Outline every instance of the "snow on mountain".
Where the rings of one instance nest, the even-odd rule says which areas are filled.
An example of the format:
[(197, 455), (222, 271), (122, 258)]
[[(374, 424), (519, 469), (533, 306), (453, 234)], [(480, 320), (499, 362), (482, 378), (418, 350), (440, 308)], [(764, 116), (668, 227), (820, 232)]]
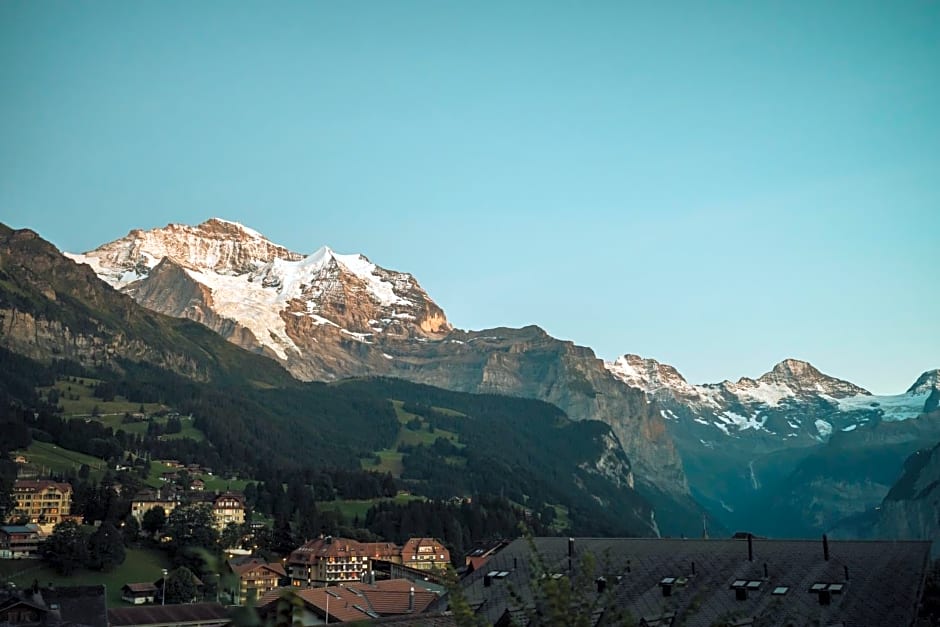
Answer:
[(933, 369), (923, 373), (907, 391), (908, 394), (920, 394), (924, 393), (929, 394), (936, 390), (940, 390), (940, 369)]
[(923, 374), (907, 393), (893, 396), (876, 396), (856, 385), (824, 374), (807, 362), (794, 359), (783, 360), (757, 379), (746, 378), (710, 384), (692, 385), (672, 366), (635, 355), (627, 354), (605, 365), (612, 374), (627, 385), (641, 389), (662, 406), (661, 413), (667, 419), (686, 416), (686, 422), (698, 425), (732, 436), (761, 432), (785, 438), (809, 437), (819, 440), (826, 440), (836, 427), (845, 432), (873, 419), (892, 421), (911, 419), (924, 412), (927, 399), (935, 389), (940, 389), (940, 369)]
[(626, 354), (614, 361), (605, 364), (609, 371), (617, 378), (631, 386), (641, 389), (651, 395), (660, 390), (665, 390), (673, 394), (684, 396), (699, 397), (700, 393), (697, 387), (689, 384), (683, 376), (673, 367), (667, 364), (663, 364), (653, 359), (645, 359), (635, 354)]
[(303, 257), (267, 240), (259, 233), (240, 224), (214, 218), (196, 226), (170, 224), (161, 229), (132, 231), (126, 236), (83, 254), (65, 254), (76, 262), (88, 264), (103, 280), (118, 288), (145, 277), (163, 258), (169, 258), (181, 265), (201, 271), (211, 271), (219, 274), (238, 275), (252, 271), (260, 265), (277, 258), (296, 261)]
[(161, 229), (131, 231), (127, 236), (83, 254), (68, 255), (77, 262), (89, 264), (100, 278), (152, 308), (161, 310), (161, 302), (143, 302), (154, 297), (147, 283), (163, 260), (176, 264), (192, 281), (208, 290), (199, 303), (184, 303), (165, 313), (187, 316), (205, 323), (205, 309), (224, 320), (232, 321), (251, 332), (256, 341), (284, 361), (301, 352), (287, 316), (307, 318), (313, 326), (327, 325), (337, 327), (349, 337), (366, 343), (373, 334), (386, 332), (393, 326), (399, 334), (403, 324), (411, 325), (413, 333), (426, 334), (450, 329), (445, 317), (410, 274), (389, 271), (377, 266), (361, 254), (339, 254), (324, 246), (306, 257), (273, 243), (258, 232), (234, 222), (214, 218), (196, 226), (171, 224)]

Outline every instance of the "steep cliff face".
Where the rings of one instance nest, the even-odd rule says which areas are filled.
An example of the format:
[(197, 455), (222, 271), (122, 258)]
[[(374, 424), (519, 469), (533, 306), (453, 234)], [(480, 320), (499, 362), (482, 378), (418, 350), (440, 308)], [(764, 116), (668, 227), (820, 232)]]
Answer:
[(474, 332), (455, 331), (440, 341), (381, 345), (386, 357), (382, 365), (390, 375), (461, 391), (508, 394), (545, 400), (558, 406), (574, 419), (595, 419), (609, 424), (629, 455), (638, 483), (653, 485), (671, 495), (687, 495), (688, 490), (678, 453), (662, 419), (644, 393), (621, 383), (614, 378), (590, 349), (552, 338), (540, 328), (532, 326), (519, 329), (500, 328)]
[(905, 463), (904, 474), (891, 488), (881, 505), (873, 531), (874, 537), (912, 539), (926, 539), (935, 540), (940, 538), (940, 443), (932, 448), (919, 451), (910, 456)]

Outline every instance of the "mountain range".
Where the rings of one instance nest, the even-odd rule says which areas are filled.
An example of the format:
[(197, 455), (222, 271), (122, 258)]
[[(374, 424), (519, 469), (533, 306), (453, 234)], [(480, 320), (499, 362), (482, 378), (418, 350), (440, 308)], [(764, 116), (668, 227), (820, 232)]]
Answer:
[[(759, 378), (700, 385), (690, 384), (674, 367), (630, 354), (605, 364), (591, 349), (555, 339), (536, 326), (468, 331), (456, 329), (412, 275), (381, 268), (362, 255), (337, 254), (326, 246), (306, 256), (273, 243), (252, 229), (217, 218), (196, 226), (170, 225), (161, 229), (131, 231), (127, 236), (70, 258), (150, 311), (198, 322), (237, 346), (284, 367), (296, 380), (326, 381), (369, 376), (393, 377), (462, 392), (500, 394), (537, 399), (554, 404), (575, 420), (598, 420), (608, 425), (630, 468), (631, 483), (653, 508), (661, 532), (699, 534), (705, 512), (713, 530), (739, 528), (775, 535), (802, 535), (832, 529), (879, 506), (902, 473), (905, 458), (940, 441), (940, 370), (923, 373), (905, 393), (878, 397), (856, 385), (822, 373), (805, 361), (785, 359)], [(16, 343), (25, 330), (10, 323), (9, 313), (4, 324), (7, 343)], [(788, 516), (768, 516), (768, 508), (786, 506)]]

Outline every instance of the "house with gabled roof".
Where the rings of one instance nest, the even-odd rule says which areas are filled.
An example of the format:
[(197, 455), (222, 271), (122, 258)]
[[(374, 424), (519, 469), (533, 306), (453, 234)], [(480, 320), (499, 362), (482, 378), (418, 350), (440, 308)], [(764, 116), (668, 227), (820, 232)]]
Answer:
[(257, 600), (267, 593), (278, 588), (287, 577), (286, 571), (283, 565), (277, 562), (270, 563), (258, 558), (234, 559), (228, 561), (227, 565), (238, 581), (237, 589), (233, 591), (233, 604), (238, 605), (243, 605), (247, 602)]
[(121, 598), (126, 602), (136, 605), (148, 603), (154, 603), (159, 591), (155, 584), (147, 582), (141, 583), (127, 583), (122, 586), (121, 591), (122, 595)]
[(419, 570), (442, 570), (450, 566), (450, 554), (447, 548), (439, 541), (433, 538), (410, 538), (401, 549), (401, 564)]

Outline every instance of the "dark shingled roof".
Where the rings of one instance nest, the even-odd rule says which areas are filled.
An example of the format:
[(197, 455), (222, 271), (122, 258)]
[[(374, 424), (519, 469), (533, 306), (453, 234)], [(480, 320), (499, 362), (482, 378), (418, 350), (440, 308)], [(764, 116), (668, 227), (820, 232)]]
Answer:
[(58, 617), (53, 619), (47, 618), (63, 625), (95, 627), (108, 627), (108, 618), (104, 585), (86, 585), (84, 586), (66, 586), (54, 588), (40, 588), (35, 592), (30, 588), (14, 591), (5, 590), (0, 592), (0, 608), (7, 608), (20, 603), (25, 603), (40, 610), (49, 617), (54, 617), (57, 611)]
[(111, 627), (122, 627), (136, 625), (181, 625), (191, 623), (226, 624), (230, 622), (228, 611), (222, 606), (216, 603), (197, 603), (193, 604), (161, 605), (114, 608), (108, 611)]
[[(605, 575), (611, 606), (629, 612), (638, 624), (671, 624), (662, 617), (675, 613), (674, 624), (697, 627), (725, 621), (773, 625), (829, 624), (904, 626), (913, 623), (927, 570), (931, 542), (871, 541), (829, 541), (829, 561), (824, 560), (822, 541), (753, 539), (753, 561), (749, 561), (747, 539), (709, 540), (653, 539), (588, 539), (575, 539), (573, 569), (578, 572), (580, 558), (590, 552), (597, 561), (596, 575)], [(521, 625), (527, 609), (533, 606), (531, 584), (534, 568), (527, 540), (517, 540), (490, 560), (485, 567), (464, 579), (461, 585), (472, 608), (491, 625), (508, 613)], [(568, 538), (535, 538), (535, 544), (550, 574), (568, 574)], [(831, 603), (821, 606), (819, 593), (810, 589), (816, 584), (826, 584)], [(584, 600), (591, 602), (597, 597), (595, 583), (590, 582)], [(735, 583), (746, 588), (745, 599), (738, 601)], [(507, 574), (492, 577), (490, 587), (484, 586), (484, 578), (491, 572)], [(670, 596), (663, 596), (663, 584), (672, 578)], [(600, 621), (604, 609), (599, 607), (591, 622)], [(786, 587), (786, 594), (774, 594), (775, 589)], [(519, 596), (510, 594), (510, 585)]]

